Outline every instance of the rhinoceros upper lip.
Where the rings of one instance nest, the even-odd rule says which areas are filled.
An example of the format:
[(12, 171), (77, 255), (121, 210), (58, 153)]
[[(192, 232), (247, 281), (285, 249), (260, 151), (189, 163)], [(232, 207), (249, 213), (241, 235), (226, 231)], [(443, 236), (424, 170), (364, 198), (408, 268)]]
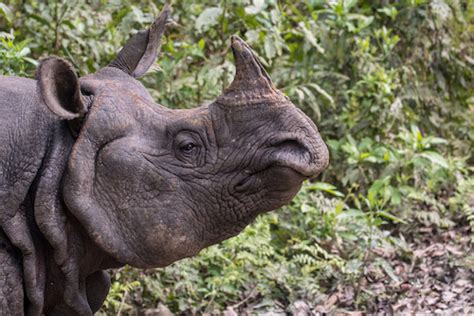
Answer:
[(307, 178), (314, 176), (314, 172), (311, 170), (310, 166), (306, 166), (296, 163), (292, 161), (282, 161), (276, 160), (268, 167), (266, 169), (273, 167), (285, 167), (291, 169), (295, 172), (301, 175), (302, 177)]
[(295, 133), (281, 133), (270, 142), (270, 147), (273, 151), (269, 157), (266, 168), (274, 166), (287, 167), (307, 178), (314, 176), (315, 174), (312, 164), (313, 157), (306, 141), (299, 135)]
[(235, 190), (239, 192), (245, 191), (253, 187), (259, 187), (259, 182), (260, 184), (263, 180), (257, 175), (261, 175), (269, 171), (274, 168), (287, 168), (291, 170), (296, 174), (300, 176), (302, 180), (308, 179), (312, 175), (310, 172), (303, 169), (298, 166), (292, 166), (287, 163), (280, 163), (276, 161), (265, 166), (257, 170), (250, 172), (245, 172), (244, 175), (238, 182), (235, 186)]

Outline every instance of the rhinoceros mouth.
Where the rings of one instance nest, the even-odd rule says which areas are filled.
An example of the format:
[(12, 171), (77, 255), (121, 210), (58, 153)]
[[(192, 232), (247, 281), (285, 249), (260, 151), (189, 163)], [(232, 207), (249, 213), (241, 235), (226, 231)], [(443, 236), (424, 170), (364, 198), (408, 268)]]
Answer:
[(301, 184), (305, 180), (314, 177), (316, 174), (311, 155), (305, 143), (300, 139), (292, 134), (286, 133), (282, 137), (274, 138), (270, 143), (265, 156), (259, 159), (258, 167), (243, 171), (242, 175), (235, 185), (236, 192), (243, 192), (255, 190), (259, 190), (274, 186), (274, 184), (278, 184), (278, 189), (282, 191), (286, 189), (291, 190), (296, 186)]
[(278, 187), (278, 191), (292, 190), (295, 186), (299, 186), (303, 181), (310, 178), (310, 176), (306, 175), (304, 170), (301, 170), (298, 166), (294, 167), (285, 164), (273, 163), (257, 171), (251, 172), (244, 172), (244, 176), (236, 183), (234, 188), (236, 192), (242, 193), (243, 192), (248, 192), (252, 191)]

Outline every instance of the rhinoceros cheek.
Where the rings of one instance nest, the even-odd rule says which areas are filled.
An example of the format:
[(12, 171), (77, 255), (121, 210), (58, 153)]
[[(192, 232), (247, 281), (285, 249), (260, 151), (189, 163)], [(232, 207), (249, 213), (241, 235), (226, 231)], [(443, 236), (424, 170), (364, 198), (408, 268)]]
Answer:
[(164, 207), (154, 212), (154, 218), (148, 215), (148, 222), (141, 222), (137, 238), (133, 239), (133, 244), (129, 245), (146, 264), (144, 267), (163, 267), (183, 258), (189, 257), (198, 253), (205, 245), (202, 239), (202, 233), (199, 233), (197, 226), (191, 214), (188, 214), (185, 209), (177, 210), (169, 209)]
[(199, 253), (202, 248), (194, 241), (184, 236), (178, 237), (169, 238), (164, 242), (159, 242), (159, 248), (155, 250), (156, 259), (155, 257), (152, 264), (154, 267), (164, 267), (169, 265), (172, 263), (181, 259), (193, 256)]

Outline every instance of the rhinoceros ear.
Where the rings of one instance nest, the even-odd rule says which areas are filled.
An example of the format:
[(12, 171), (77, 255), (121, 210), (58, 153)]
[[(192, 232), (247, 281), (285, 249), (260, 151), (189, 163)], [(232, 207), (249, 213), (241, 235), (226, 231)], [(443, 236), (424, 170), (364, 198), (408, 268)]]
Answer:
[(56, 57), (50, 57), (41, 61), (36, 74), (38, 82), (39, 91), (48, 108), (62, 119), (70, 120), (83, 117), (87, 111), (83, 97), (80, 90), (79, 80), (72, 66), (66, 60)]
[(129, 39), (129, 40), (118, 54), (118, 56), (108, 66), (118, 68), (126, 73), (136, 78), (140, 77), (145, 74), (154, 62), (161, 43), (161, 38), (165, 30), (167, 21), (171, 10), (170, 6), (166, 4), (160, 15), (147, 30), (139, 32)]

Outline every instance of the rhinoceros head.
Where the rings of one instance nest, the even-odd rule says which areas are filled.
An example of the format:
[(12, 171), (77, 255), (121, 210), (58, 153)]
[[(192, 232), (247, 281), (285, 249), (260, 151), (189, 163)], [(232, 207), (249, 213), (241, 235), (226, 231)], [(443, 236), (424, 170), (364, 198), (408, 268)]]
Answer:
[(144, 87), (135, 78), (143, 75), (153, 63), (169, 12), (167, 7), (151, 28), (132, 37), (112, 63), (95, 74), (78, 79), (70, 66), (63, 60), (56, 58), (45, 59), (41, 64), (38, 74), (40, 90), (47, 106), (60, 117), (80, 126), (64, 180), (63, 198), (68, 209), (81, 224), (94, 242), (120, 262), (140, 267), (164, 266), (178, 259), (196, 254), (205, 247), (237, 234), (260, 213), (273, 210), (291, 201), (304, 180), (318, 175), (328, 164), (328, 151), (314, 123), (274, 86), (259, 60), (248, 45), (237, 37), (232, 37), (231, 45), (236, 65), (235, 79), (228, 89), (211, 104), (188, 110), (172, 110), (154, 103)]

